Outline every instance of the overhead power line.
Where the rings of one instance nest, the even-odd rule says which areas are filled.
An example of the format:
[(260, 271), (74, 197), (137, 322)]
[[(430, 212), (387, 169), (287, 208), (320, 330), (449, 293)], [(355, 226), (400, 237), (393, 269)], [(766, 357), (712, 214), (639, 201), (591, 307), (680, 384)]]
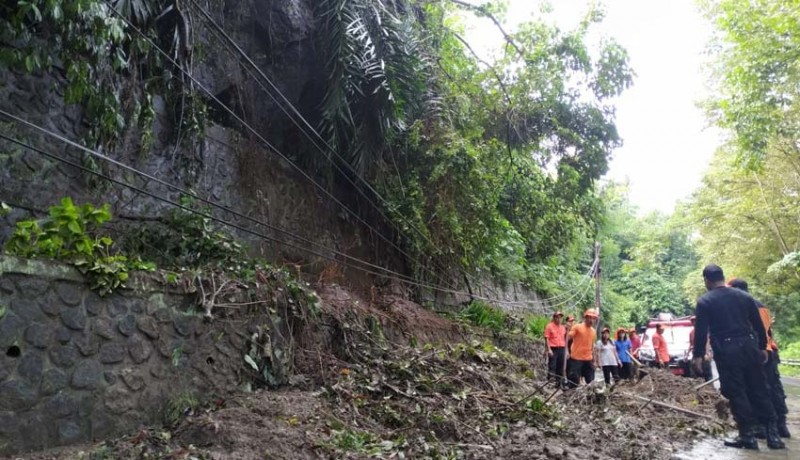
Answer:
[[(250, 68), (254, 69), (258, 76), (248, 69), (247, 72), (259, 86), (279, 107), (345, 179), (380, 213), (382, 217), (400, 233), (400, 229), (366, 193), (340, 168), (338, 163), (332, 160), (327, 154), (330, 153), (361, 183), (382, 203), (389, 203), (386, 199), (343, 158), (333, 146), (324, 138), (319, 133), (277, 86), (255, 62), (208, 12), (194, 0), (189, 0), (195, 9), (199, 11), (206, 21), (222, 39), (225, 46), (240, 56)], [(429, 237), (401, 214), (397, 216), (407, 225), (426, 240), (437, 252), (441, 253), (440, 249), (431, 241)], [(265, 81), (272, 91), (265, 87), (261, 80)], [(326, 149), (321, 148), (321, 143)]]
[(221, 108), (231, 116), (243, 127), (257, 138), (262, 144), (288, 164), (315, 187), (340, 207), (409, 260), (414, 262), (421, 268), (433, 276), (438, 282), (442, 281), (441, 277), (408, 253), (389, 238), (384, 235), (342, 202), (323, 186), (316, 181), (305, 171), (293, 162), (233, 110), (216, 97), (211, 91), (159, 46), (149, 37), (126, 17), (118, 11), (114, 5), (106, 1), (106, 6), (110, 9), (124, 22), (169, 62), (188, 78)]
[[(270, 241), (310, 253), (328, 259), (342, 263), (331, 256), (254, 231), (216, 217), (208, 213), (198, 212), (181, 204), (105, 175), (41, 150), (6, 136), (1, 137), (5, 139), (23, 146), (97, 176), (169, 204), (205, 217), (222, 224)], [(392, 245), (407, 257), (419, 263), (347, 207), (282, 154), (231, 109), (223, 103), (189, 73), (116, 10), (111, 6), (112, 10), (182, 72), (200, 87), (205, 93), (258, 138), (271, 150), (286, 161), (334, 201), (359, 220), (372, 231)], [(331, 249), (325, 248), (337, 255), (380, 271), (379, 272), (363, 267), (354, 267), (348, 264), (344, 265), (379, 276), (387, 276), (398, 281), (436, 291), (469, 296), (476, 299), (506, 305), (537, 303), (528, 301), (509, 301), (471, 294), (453, 289), (448, 289), (437, 285), (413, 281), (410, 277)], [(211, 202), (191, 193), (186, 194), (224, 211), (309, 244), (324, 247), (300, 236), (249, 217), (224, 206)], [(180, 188), (152, 176), (147, 177), (174, 190), (180, 190)], [(86, 148), (62, 137), (61, 140), (86, 151)], [(3, 111), (3, 114), (21, 122), (25, 121)], [(117, 166), (131, 170), (129, 166), (116, 162)], [(113, 160), (105, 156), (108, 162)], [(576, 292), (569, 298), (575, 298)], [(560, 298), (561, 294), (551, 299)], [(544, 299), (539, 302), (548, 301)]]
[[(403, 233), (399, 227), (382, 210), (341, 168), (327, 153), (331, 154), (383, 204), (388, 204), (387, 200), (342, 157), (319, 133), (278, 87), (243, 49), (236, 42), (214, 18), (195, 0), (189, 0), (195, 9), (201, 13), (207, 23), (221, 40), (222, 44), (230, 51), (240, 56), (244, 63), (244, 70), (272, 100), (290, 120), (309, 140), (336, 170), (381, 216), (399, 234)], [(399, 218), (410, 228), (418, 234), (439, 254), (443, 254), (442, 250), (423, 232), (402, 214), (398, 214)], [(447, 268), (440, 265), (433, 259), (437, 268), (446, 272)], [(562, 293), (551, 299), (566, 297), (570, 293)], [(478, 279), (478, 284), (485, 289), (485, 285)], [(267, 88), (261, 80), (265, 81), (270, 89)], [(323, 149), (320, 144), (324, 145), (328, 149)], [(258, 75), (254, 74), (252, 68)]]
[[(344, 266), (377, 276), (382, 276), (403, 283), (435, 291), (465, 296), (501, 305), (517, 305), (538, 302), (520, 301), (510, 301), (477, 295), (471, 295), (465, 292), (425, 283), (420, 283), (392, 270), (377, 266), (378, 271), (362, 266), (358, 266), (343, 262), (330, 255), (276, 238), (215, 216), (210, 213), (199, 211), (183, 204), (89, 168), (75, 162), (33, 146), (25, 142), (0, 133), (0, 138), (85, 172), (183, 210), (187, 212), (207, 218), (218, 223), (269, 241), (339, 263)], [(114, 164), (147, 178), (175, 189), (179, 188), (113, 159)], [(36, 127), (45, 132), (50, 130), (34, 125), (4, 111), (0, 110), (0, 114), (14, 120), (23, 122), (29, 126)], [(51, 133), (56, 137), (84, 151), (93, 152), (89, 149), (64, 138), (56, 133)], [(206, 200), (202, 200), (232, 214), (237, 212)], [(376, 266), (360, 259), (349, 257), (353, 260), (370, 267)], [(280, 230), (289, 235), (301, 238), (297, 235), (285, 230)], [(325, 248), (330, 252), (342, 255), (336, 251)], [(543, 312), (545, 307), (541, 309), (527, 309)], [(106, 157), (101, 154), (94, 152), (101, 157)]]
[(297, 234), (257, 219), (205, 198), (187, 189), (180, 187), (114, 159), (88, 148), (46, 128), (23, 119), (1, 109), (0, 115), (47, 135), (103, 161), (107, 162), (162, 185), (179, 193), (197, 200), (222, 211), (277, 232), (303, 243), (327, 250), (336, 255), (355, 262), (360, 263), (375, 269), (384, 271), (395, 276), (402, 277), (412, 280), (409, 276), (405, 275), (336, 250), (328, 248), (321, 244)]

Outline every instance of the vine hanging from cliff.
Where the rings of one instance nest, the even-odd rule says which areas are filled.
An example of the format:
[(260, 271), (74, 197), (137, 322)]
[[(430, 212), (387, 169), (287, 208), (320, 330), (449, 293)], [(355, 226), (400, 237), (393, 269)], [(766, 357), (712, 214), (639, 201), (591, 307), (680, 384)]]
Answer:
[(0, 5), (0, 65), (28, 73), (59, 72), (64, 78), (64, 99), (66, 104), (75, 104), (83, 108), (83, 120), (87, 127), (85, 140), (91, 147), (112, 150), (131, 128), (140, 130), (140, 149), (147, 152), (152, 141), (152, 126), (155, 115), (152, 98), (157, 95), (165, 95), (178, 128), (201, 133), (206, 111), (201, 101), (192, 95), (191, 86), (182, 81), (178, 87), (171, 82), (170, 72), (176, 71), (161, 60), (146, 40), (131, 31), (124, 20), (113, 13), (118, 11), (137, 28), (141, 29), (164, 48), (171, 50), (177, 62), (184, 68), (191, 66), (191, 43), (187, 15), (178, 9), (177, 2), (170, 0), (21, 0)]

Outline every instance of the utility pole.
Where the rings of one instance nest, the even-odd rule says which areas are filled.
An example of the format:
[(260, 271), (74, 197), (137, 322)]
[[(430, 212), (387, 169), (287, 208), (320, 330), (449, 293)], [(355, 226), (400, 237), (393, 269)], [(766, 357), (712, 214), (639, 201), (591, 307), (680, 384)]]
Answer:
[(602, 320), (600, 316), (601, 307), (600, 288), (600, 275), (601, 271), (600, 264), (600, 245), (599, 241), (595, 241), (595, 247), (594, 274), (593, 274), (595, 281), (595, 300), (594, 307), (598, 315), (598, 328), (599, 330), (602, 324)]

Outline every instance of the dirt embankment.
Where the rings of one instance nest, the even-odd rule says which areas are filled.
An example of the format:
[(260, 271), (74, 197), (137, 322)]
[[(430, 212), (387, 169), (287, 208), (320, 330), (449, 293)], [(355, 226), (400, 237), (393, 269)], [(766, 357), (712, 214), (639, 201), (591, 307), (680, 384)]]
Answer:
[[(324, 309), (317, 323), (298, 333), (296, 373), (289, 388), (256, 391), (210, 402), (206, 407), (187, 407), (185, 417), (170, 426), (149, 427), (125, 437), (101, 443), (14, 457), (25, 459), (284, 459), (324, 458), (539, 459), (665, 459), (697, 437), (726, 430), (726, 407), (713, 388), (692, 389), (698, 382), (654, 370), (638, 383), (628, 382), (604, 389), (598, 384), (563, 393), (545, 382), (540, 355), (541, 345), (519, 337), (502, 340), (516, 355), (496, 347), (499, 338), (443, 319), (398, 296), (376, 294), (365, 300), (339, 288), (330, 287), (319, 290)], [(684, 411), (663, 407), (660, 403), (672, 405)]]

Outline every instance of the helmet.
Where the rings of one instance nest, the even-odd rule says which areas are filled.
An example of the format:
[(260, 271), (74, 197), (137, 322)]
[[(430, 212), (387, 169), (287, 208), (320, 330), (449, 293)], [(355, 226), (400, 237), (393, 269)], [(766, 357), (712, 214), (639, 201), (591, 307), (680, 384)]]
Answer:
[(596, 310), (592, 308), (585, 310), (584, 316), (587, 317), (594, 318), (598, 318), (599, 316)]

